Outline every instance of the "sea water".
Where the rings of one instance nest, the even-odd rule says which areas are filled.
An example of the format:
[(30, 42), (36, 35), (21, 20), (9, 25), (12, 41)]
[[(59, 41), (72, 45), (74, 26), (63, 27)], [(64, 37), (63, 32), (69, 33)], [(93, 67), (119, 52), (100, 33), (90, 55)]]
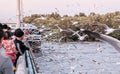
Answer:
[(48, 42), (44, 42), (43, 44), (42, 42), (41, 48), (42, 56), (38, 57), (37, 58), (38, 64), (39, 62), (40, 69), (42, 73), (43, 74), (120, 74), (120, 53), (117, 51), (116, 51), (114, 47), (109, 44), (105, 42), (70, 42), (64, 43)]

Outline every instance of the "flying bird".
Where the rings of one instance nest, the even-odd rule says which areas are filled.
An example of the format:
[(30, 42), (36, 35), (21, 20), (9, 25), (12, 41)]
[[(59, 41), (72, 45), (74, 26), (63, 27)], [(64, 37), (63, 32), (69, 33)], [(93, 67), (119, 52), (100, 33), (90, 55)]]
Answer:
[(59, 24), (55, 25), (56, 27), (57, 25), (57, 27), (59, 30), (59, 31), (62, 35), (63, 36), (59, 39), (59, 43), (64, 37), (66, 42), (67, 37), (68, 38), (72, 38), (71, 34), (72, 36), (73, 33), (68, 29), (65, 30), (58, 26), (58, 25)]
[[(110, 34), (117, 30), (120, 31), (120, 28), (116, 29), (112, 28), (105, 24), (101, 24), (102, 28), (103, 27), (106, 35)], [(100, 25), (96, 25), (99, 27)]]
[(103, 24), (104, 29), (105, 27), (105, 31), (106, 33), (104, 34), (108, 34), (107, 35), (113, 32), (114, 31), (116, 30), (114, 29), (109, 27), (105, 24)]
[[(73, 33), (72, 35), (77, 35), (79, 40), (83, 41), (83, 40), (85, 40), (85, 39), (89, 35), (85, 34), (85, 35), (80, 35), (79, 32), (81, 32), (81, 30), (74, 31), (75, 30), (69, 29), (70, 31), (72, 31)], [(82, 31), (83, 31), (83, 30)]]

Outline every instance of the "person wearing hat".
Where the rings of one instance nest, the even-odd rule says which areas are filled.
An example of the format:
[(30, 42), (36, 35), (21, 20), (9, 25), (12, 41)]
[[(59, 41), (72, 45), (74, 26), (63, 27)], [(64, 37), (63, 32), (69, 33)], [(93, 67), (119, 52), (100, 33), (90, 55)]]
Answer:
[(19, 28), (20, 29), (16, 29), (14, 33), (14, 34), (16, 38), (14, 41), (16, 48), (16, 49), (18, 52), (16, 55), (16, 59), (14, 65), (16, 66), (17, 61), (20, 55), (25, 54), (23, 53), (27, 50), (34, 50), (31, 48), (29, 48), (26, 46), (25, 45), (22, 41), (24, 38), (24, 32)]
[(4, 33), (2, 29), (0, 29), (0, 74), (14, 74), (13, 67), (13, 65), (11, 59), (7, 57), (5, 52), (2, 51), (6, 51), (5, 50), (2, 45), (2, 41), (3, 39)]

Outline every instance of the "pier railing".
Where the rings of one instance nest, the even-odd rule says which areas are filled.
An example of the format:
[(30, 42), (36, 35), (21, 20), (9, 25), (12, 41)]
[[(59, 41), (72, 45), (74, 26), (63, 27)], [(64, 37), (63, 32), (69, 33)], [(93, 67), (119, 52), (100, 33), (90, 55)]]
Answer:
[(41, 35), (28, 35), (27, 40), (28, 41), (41, 41), (42, 40)]
[(26, 62), (26, 66), (28, 69), (28, 74), (41, 74), (40, 71), (40, 70), (34, 56), (32, 52), (31, 51), (27, 51), (25, 52)]

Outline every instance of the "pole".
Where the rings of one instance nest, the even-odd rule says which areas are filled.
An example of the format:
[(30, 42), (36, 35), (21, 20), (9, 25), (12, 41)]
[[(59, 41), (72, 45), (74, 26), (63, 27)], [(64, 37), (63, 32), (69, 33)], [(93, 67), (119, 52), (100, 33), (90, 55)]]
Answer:
[(20, 19), (21, 21), (20, 16), (20, 0), (17, 0), (17, 23), (16, 28), (20, 28)]
[(21, 18), (20, 16), (21, 22), (21, 27), (23, 27), (23, 16), (24, 18), (23, 11), (23, 0), (21, 0), (20, 5), (20, 10)]

